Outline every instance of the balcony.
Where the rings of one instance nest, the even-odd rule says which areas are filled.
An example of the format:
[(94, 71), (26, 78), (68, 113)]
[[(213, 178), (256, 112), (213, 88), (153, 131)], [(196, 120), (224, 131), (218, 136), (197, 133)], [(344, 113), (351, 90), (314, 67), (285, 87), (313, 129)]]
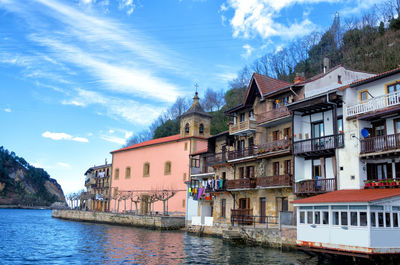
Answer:
[(398, 150), (400, 149), (400, 134), (390, 134), (392, 135), (388, 135), (373, 137), (371, 137), (360, 140), (361, 148), (360, 153), (363, 154), (388, 152)]
[(400, 179), (376, 179), (372, 180), (368, 180), (364, 181), (365, 185), (364, 188), (367, 189), (374, 189), (393, 188), (400, 188)]
[(256, 180), (256, 186), (259, 187), (263, 187), (267, 188), (274, 187), (282, 187), (286, 186), (288, 187), (292, 186), (292, 176), (287, 174), (285, 175), (281, 175), (262, 177), (257, 177)]
[(344, 147), (344, 134), (338, 134), (336, 135), (332, 135), (298, 141), (293, 143), (293, 151), (294, 155), (297, 155), (307, 157), (311, 157), (318, 156), (326, 154), (333, 153), (334, 149)]
[(256, 187), (256, 179), (254, 178), (240, 178), (242, 179), (228, 180), (226, 182), (226, 189), (229, 190), (247, 189), (251, 189)]
[(243, 158), (247, 157), (251, 157), (257, 154), (257, 146), (252, 146), (241, 150), (233, 151), (229, 151), (228, 154), (228, 160), (234, 160)]
[(232, 135), (245, 135), (250, 134), (256, 131), (256, 121), (254, 120), (247, 120), (234, 124), (230, 124), (229, 127), (229, 134)]
[(400, 91), (396, 91), (391, 93), (380, 96), (375, 97), (361, 102), (358, 104), (352, 105), (347, 107), (347, 116), (350, 117), (370, 112), (379, 110), (383, 110), (386, 108), (400, 104)]
[(259, 124), (264, 124), (268, 122), (273, 121), (277, 119), (285, 117), (290, 115), (290, 113), (286, 106), (281, 106), (281, 107), (273, 109), (269, 111), (256, 115), (258, 125)]
[(257, 151), (258, 155), (268, 154), (271, 153), (281, 151), (290, 151), (291, 147), (291, 140), (289, 139), (284, 139), (280, 140), (272, 141), (262, 145), (258, 145), (257, 147)]
[(300, 181), (295, 183), (295, 194), (316, 194), (329, 192), (337, 190), (336, 189), (336, 182), (334, 178), (328, 178), (324, 179), (320, 178), (319, 179), (315, 179), (303, 180)]
[(206, 160), (207, 167), (208, 166), (210, 166), (221, 163), (225, 163), (226, 161), (227, 156), (227, 152), (220, 152), (222, 153), (217, 153), (209, 155), (207, 155)]

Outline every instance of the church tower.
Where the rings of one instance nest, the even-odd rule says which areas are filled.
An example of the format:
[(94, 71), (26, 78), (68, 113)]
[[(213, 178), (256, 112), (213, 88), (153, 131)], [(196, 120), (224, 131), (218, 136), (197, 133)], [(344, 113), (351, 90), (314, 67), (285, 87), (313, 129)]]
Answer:
[(196, 91), (193, 101), (192, 105), (189, 110), (184, 113), (180, 116), (180, 137), (191, 137), (195, 136), (200, 137), (210, 137), (210, 129), (211, 115), (207, 114), (203, 109), (200, 104), (198, 94)]

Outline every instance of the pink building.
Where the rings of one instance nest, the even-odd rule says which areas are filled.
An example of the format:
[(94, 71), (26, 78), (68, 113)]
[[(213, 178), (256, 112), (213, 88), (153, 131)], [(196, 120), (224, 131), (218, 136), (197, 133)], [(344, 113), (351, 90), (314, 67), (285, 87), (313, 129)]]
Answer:
[[(191, 108), (180, 117), (180, 134), (152, 140), (144, 142), (120, 149), (111, 152), (113, 161), (112, 166), (111, 196), (112, 196), (110, 207), (111, 211), (117, 212), (130, 211), (137, 212), (141, 214), (147, 214), (151, 211), (161, 213), (167, 210), (169, 214), (177, 214), (184, 215), (186, 207), (186, 186), (185, 181), (188, 181), (190, 176), (189, 154), (207, 148), (207, 138), (210, 134), (210, 117), (200, 106), (199, 99), (196, 92)], [(167, 200), (162, 199), (173, 196)]]

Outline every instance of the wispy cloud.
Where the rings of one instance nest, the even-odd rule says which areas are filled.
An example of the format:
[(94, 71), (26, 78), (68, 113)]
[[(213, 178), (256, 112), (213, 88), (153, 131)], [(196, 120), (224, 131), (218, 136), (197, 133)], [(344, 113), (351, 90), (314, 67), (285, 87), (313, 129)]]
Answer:
[(244, 58), (248, 58), (251, 55), (254, 50), (254, 49), (251, 45), (247, 44), (243, 45), (243, 47), (244, 51), (245, 49), (245, 53), (244, 53), (240, 55)]
[(47, 131), (43, 133), (42, 132), (42, 137), (47, 138), (58, 141), (59, 140), (67, 140), (79, 142), (82, 142), (86, 143), (90, 141), (86, 138), (82, 137), (75, 137), (70, 135), (66, 133), (59, 133)]
[(57, 165), (64, 168), (69, 168), (72, 166), (70, 164), (63, 162), (57, 162)]
[(131, 131), (120, 129), (109, 129), (107, 133), (101, 133), (100, 138), (106, 141), (114, 143), (121, 145), (124, 145), (129, 138), (133, 135), (133, 132)]
[(4, 111), (9, 113), (12, 112), (11, 108), (5, 108)]

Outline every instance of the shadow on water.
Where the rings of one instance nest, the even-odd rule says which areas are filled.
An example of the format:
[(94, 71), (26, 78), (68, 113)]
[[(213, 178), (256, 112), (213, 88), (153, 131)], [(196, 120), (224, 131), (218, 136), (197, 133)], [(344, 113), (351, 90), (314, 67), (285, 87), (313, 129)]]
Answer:
[(0, 209), (0, 250), (1, 264), (300, 264), (336, 264), (326, 260), (321, 262), (301, 252), (293, 251), (283, 251), (253, 246), (249, 246), (229, 243), (217, 238), (209, 237), (199, 237), (181, 232), (159, 231), (128, 227), (67, 221), (51, 218), (51, 212), (47, 210), (24, 210)]

